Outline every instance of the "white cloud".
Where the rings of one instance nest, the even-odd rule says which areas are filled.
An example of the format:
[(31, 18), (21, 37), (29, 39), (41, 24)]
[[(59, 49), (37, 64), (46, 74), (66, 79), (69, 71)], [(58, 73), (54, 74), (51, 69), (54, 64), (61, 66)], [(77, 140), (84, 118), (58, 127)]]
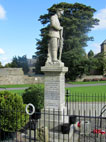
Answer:
[(6, 12), (4, 8), (0, 5), (0, 19), (5, 19), (6, 17)]
[(4, 54), (0, 59), (0, 60), (2, 64), (3, 65), (4, 65), (11, 62), (13, 60), (9, 58), (4, 56)]
[(92, 51), (93, 49), (94, 54), (100, 53), (101, 51), (100, 43), (94, 43), (90, 45), (91, 49)]
[(94, 30), (106, 29), (106, 8), (99, 10), (94, 17), (95, 18), (99, 19), (100, 21), (99, 20), (99, 25), (95, 26)]
[(5, 53), (3, 49), (1, 47), (0, 49), (0, 54), (4, 54)]

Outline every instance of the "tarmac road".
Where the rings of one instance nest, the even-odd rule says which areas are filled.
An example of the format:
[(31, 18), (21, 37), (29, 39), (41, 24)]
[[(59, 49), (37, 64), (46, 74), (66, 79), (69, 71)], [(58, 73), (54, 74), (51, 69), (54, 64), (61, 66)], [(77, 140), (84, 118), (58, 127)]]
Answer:
[[(93, 86), (100, 86), (104, 85), (105, 87), (106, 83), (102, 83), (92, 84), (73, 84), (75, 85), (66, 83), (65, 86), (67, 88), (71, 87), (69, 88), (74, 87), (80, 87)], [(28, 88), (29, 87), (21, 87), (23, 88), (19, 87), (21, 88), (0, 88), (0, 91), (5, 90), (24, 90)]]
[(89, 86), (100, 86), (104, 85), (105, 87), (106, 83), (102, 83), (92, 84), (73, 84), (75, 85), (66, 83), (65, 86), (66, 88), (71, 87), (82, 87), (86, 86), (84, 87)]
[(28, 88), (29, 87), (21, 87), (23, 88), (19, 87), (21, 88), (0, 88), (0, 91), (7, 90), (24, 90)]

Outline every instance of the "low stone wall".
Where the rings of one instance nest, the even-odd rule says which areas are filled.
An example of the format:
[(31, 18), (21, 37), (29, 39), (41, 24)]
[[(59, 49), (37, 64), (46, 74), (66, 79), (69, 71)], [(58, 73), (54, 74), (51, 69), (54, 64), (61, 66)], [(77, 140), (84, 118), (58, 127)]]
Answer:
[(99, 79), (103, 78), (103, 75), (91, 75), (87, 76), (85, 75), (80, 78), (77, 78), (76, 81), (83, 81), (85, 79), (95, 79), (95, 78)]
[(44, 83), (44, 76), (36, 76), (30, 77), (26, 75), (24, 75), (22, 68), (1, 68), (0, 71), (0, 85), (16, 84), (33, 84), (40, 83)]
[(24, 75), (22, 68), (0, 68), (0, 76), (11, 75)]

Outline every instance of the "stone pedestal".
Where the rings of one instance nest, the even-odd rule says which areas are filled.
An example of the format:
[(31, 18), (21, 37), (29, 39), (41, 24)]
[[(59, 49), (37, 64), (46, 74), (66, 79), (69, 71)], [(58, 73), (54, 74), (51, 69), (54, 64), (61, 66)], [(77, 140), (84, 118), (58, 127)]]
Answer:
[[(43, 67), (41, 69), (42, 73), (43, 71), (45, 75), (45, 85), (44, 102), (44, 108), (46, 109), (42, 110), (41, 120), (40, 118), (39, 122), (40, 126), (47, 127), (48, 127), (50, 135), (50, 142), (52, 142), (52, 135), (56, 134), (53, 132), (55, 129), (56, 127), (59, 131), (61, 125), (61, 124), (70, 122), (69, 121), (69, 119), (66, 112), (67, 112), (65, 105), (65, 74), (68, 70), (68, 68), (63, 66), (65, 65), (62, 63), (56, 63), (54, 64), (47, 64)], [(60, 140), (62, 139), (60, 138), (59, 138)], [(57, 132), (59, 133), (61, 132)], [(68, 135), (67, 136), (68, 138)]]
[(44, 102), (45, 109), (49, 109), (62, 110), (62, 112), (64, 108), (65, 110), (65, 74), (68, 70), (68, 69), (66, 66), (65, 68), (63, 64), (61, 65), (57, 64), (53, 64), (51, 65), (47, 66), (49, 65), (47, 65), (41, 68), (41, 71), (44, 72), (45, 76), (45, 87)]

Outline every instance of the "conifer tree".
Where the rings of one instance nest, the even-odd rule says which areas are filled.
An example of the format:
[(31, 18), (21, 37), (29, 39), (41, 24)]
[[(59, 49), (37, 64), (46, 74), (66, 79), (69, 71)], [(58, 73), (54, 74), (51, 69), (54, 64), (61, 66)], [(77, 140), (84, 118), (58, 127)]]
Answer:
[[(40, 73), (40, 67), (44, 65), (47, 58), (47, 54), (48, 42), (49, 38), (48, 35), (50, 20), (50, 16), (56, 13), (56, 9), (59, 8), (63, 8), (64, 10), (64, 14), (60, 20), (62, 27), (63, 25), (64, 30), (63, 35), (64, 41), (64, 45), (62, 57), (62, 61), (66, 64), (64, 65), (68, 65), (69, 71), (67, 74), (67, 77), (70, 78), (72, 77), (72, 73), (71, 70), (75, 70), (73, 71), (78, 73), (75, 76), (83, 74), (85, 69), (84, 68), (84, 63), (86, 58), (84, 49), (82, 48), (87, 46), (87, 41), (93, 40), (93, 37), (89, 37), (88, 34), (88, 32), (95, 26), (93, 25), (98, 25), (98, 21), (100, 20), (94, 18), (93, 16), (96, 11), (95, 9), (85, 5), (78, 3), (73, 4), (62, 2), (63, 3), (55, 4), (50, 8), (48, 9), (48, 13), (40, 16), (39, 20), (45, 27), (41, 29), (41, 39), (39, 40), (37, 40), (37, 50), (35, 54), (37, 60), (36, 67), (36, 73)], [(77, 65), (79, 64), (77, 64), (73, 66), (70, 64), (70, 57), (72, 60), (72, 55), (73, 57), (72, 52), (73, 53), (74, 54), (79, 53), (81, 57), (82, 61), (80, 61), (79, 65), (83, 68), (81, 71), (81, 73), (79, 70), (75, 71), (76, 67), (78, 70)], [(77, 48), (79, 52), (76, 52)], [(74, 57), (72, 61), (73, 63), (74, 61)], [(67, 58), (67, 54), (68, 56), (69, 58)], [(75, 77), (74, 78), (75, 80)]]

